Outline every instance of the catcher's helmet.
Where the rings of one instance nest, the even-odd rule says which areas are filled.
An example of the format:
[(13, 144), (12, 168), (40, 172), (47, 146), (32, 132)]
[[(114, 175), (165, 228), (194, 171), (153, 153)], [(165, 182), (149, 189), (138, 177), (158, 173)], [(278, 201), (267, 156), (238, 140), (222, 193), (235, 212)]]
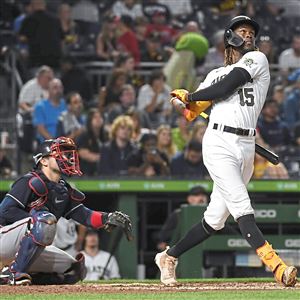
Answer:
[(76, 175), (81, 176), (82, 174), (79, 164), (79, 159), (76, 146), (74, 142), (71, 138), (64, 137), (60, 137), (55, 139), (46, 140), (41, 144), (39, 148), (39, 152), (34, 156), (33, 156), (36, 167), (42, 158), (49, 156), (54, 157), (62, 173), (69, 176)]
[(238, 47), (242, 46), (242, 45), (244, 41), (240, 36), (235, 33), (234, 34), (234, 30), (240, 25), (243, 24), (247, 24), (251, 25), (254, 29), (255, 33), (255, 37), (256, 37), (259, 31), (260, 27), (258, 23), (249, 17), (241, 15), (233, 18), (226, 27), (225, 29), (224, 36), (224, 40), (225, 48), (230, 47), (228, 46)]

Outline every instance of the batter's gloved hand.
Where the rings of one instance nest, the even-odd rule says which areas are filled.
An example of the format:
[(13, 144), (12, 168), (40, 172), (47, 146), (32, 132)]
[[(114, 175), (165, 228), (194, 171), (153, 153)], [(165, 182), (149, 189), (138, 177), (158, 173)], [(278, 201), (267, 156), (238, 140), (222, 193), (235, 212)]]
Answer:
[(133, 240), (132, 227), (131, 221), (129, 216), (119, 211), (114, 211), (116, 212), (109, 213), (107, 219), (107, 220), (104, 226), (104, 229), (109, 232), (113, 230), (114, 228), (118, 227), (122, 229), (125, 234), (128, 241), (129, 241)]
[(186, 120), (190, 122), (194, 120), (196, 118), (210, 106), (211, 106), (212, 102), (210, 101), (201, 101), (191, 102), (187, 104), (185, 104), (180, 100), (176, 97), (172, 97), (170, 101), (171, 103), (178, 112), (185, 117)]
[(186, 105), (186, 109), (185, 116), (188, 121), (192, 121), (197, 117), (203, 112), (211, 106), (212, 102), (213, 101), (197, 101), (195, 102), (190, 102), (190, 103)]
[(175, 97), (180, 100), (184, 103), (186, 104), (189, 103), (188, 98), (187, 100), (187, 96), (189, 92), (187, 90), (183, 89), (176, 89), (172, 91), (171, 91), (170, 95), (173, 97)]

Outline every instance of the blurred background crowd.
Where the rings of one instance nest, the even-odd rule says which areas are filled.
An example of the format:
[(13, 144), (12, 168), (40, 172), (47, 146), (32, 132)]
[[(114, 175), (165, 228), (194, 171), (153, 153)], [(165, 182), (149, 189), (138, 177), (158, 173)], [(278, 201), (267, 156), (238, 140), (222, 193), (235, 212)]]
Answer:
[(156, 176), (205, 179), (210, 178), (202, 160), (202, 138), (207, 125), (206, 120), (199, 118), (190, 124), (174, 111), (169, 103), (169, 92), (174, 88), (185, 88), (193, 92), (210, 70), (223, 64), (224, 53), (223, 36), (225, 26), (232, 17), (243, 14), (253, 17), (261, 26), (260, 34), (257, 38), (257, 45), (270, 61), (271, 81), (267, 99), (258, 123), (258, 143), (279, 154), (282, 162), (277, 166), (273, 166), (261, 157), (256, 156), (254, 178), (272, 178), (283, 179), (300, 178), (300, 6), (297, 0), (148, 0), (1, 0), (0, 5), (0, 167), (1, 177), (15, 177), (32, 167), (32, 156), (38, 144), (47, 139), (65, 135), (77, 140), (82, 170), (86, 176), (102, 178), (106, 176), (152, 177)]

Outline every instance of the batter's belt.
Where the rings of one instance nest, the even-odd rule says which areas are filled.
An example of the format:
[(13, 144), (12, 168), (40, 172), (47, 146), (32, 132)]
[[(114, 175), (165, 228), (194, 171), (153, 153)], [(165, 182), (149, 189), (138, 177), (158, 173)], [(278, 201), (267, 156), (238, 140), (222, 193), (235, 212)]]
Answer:
[(220, 131), (231, 133), (242, 136), (255, 136), (256, 134), (256, 130), (254, 129), (250, 129), (236, 128), (229, 126), (225, 125), (223, 126), (220, 124), (214, 123), (212, 128), (216, 130), (222, 130)]

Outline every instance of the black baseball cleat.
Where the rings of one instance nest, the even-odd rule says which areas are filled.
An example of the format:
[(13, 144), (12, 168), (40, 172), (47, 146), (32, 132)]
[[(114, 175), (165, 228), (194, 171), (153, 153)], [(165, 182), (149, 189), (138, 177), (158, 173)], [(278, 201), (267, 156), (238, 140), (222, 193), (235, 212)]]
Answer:
[(5, 267), (1, 270), (0, 277), (0, 285), (31, 285), (32, 279), (30, 275), (26, 273), (18, 272), (11, 272), (9, 268), (10, 267)]

